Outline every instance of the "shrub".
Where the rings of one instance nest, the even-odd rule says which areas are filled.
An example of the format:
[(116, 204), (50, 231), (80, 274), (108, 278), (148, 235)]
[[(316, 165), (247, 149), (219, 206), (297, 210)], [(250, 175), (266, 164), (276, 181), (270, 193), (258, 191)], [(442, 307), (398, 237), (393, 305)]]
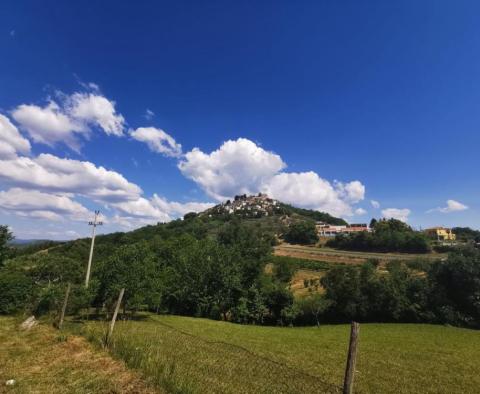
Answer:
[(293, 224), (290, 226), (285, 234), (284, 239), (288, 242), (294, 244), (299, 244), (308, 245), (315, 244), (319, 240), (314, 222), (305, 222), (307, 221)]

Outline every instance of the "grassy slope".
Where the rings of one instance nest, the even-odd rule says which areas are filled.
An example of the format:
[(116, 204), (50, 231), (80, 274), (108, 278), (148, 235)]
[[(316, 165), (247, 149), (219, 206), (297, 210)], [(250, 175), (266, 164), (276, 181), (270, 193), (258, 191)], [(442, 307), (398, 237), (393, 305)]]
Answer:
[[(274, 369), (261, 366), (251, 368), (259, 374), (255, 379), (250, 372), (244, 370), (245, 364), (257, 364), (255, 359), (242, 361), (236, 352), (221, 344), (206, 346), (197, 340), (181, 339), (162, 324), (167, 325), (207, 340), (220, 341), (240, 346), (254, 353), (303, 371), (338, 386), (342, 381), (350, 326), (344, 325), (302, 328), (287, 328), (248, 326), (208, 320), (173, 316), (153, 316), (148, 322), (133, 322), (121, 325), (117, 335), (143, 353), (148, 348), (147, 355), (164, 352), (171, 347), (174, 355), (188, 342), (185, 355), (177, 361), (195, 360), (188, 370), (191, 375), (197, 368), (201, 378), (210, 377), (212, 386), (228, 382), (228, 388), (241, 393), (241, 384), (245, 385), (243, 392), (247, 392), (250, 382), (263, 376), (261, 371), (266, 370), (265, 374), (275, 374)], [(476, 331), (441, 326), (404, 324), (363, 324), (361, 328), (359, 357), (357, 367), (356, 388), (358, 392), (406, 393), (476, 393), (480, 384), (480, 334)]]
[(335, 263), (360, 264), (370, 259), (376, 259), (383, 261), (401, 260), (402, 261), (419, 259), (432, 261), (446, 257), (446, 254), (432, 253), (427, 254), (387, 253), (362, 252), (346, 251), (328, 248), (320, 248), (313, 246), (289, 245), (291, 244), (283, 243), (275, 247), (274, 255), (281, 256), (288, 256), (302, 259)]
[[(17, 331), (17, 323), (14, 318), (0, 317), (0, 393), (134, 393), (152, 393), (156, 391), (149, 387), (134, 373), (125, 369), (123, 363), (114, 360), (105, 353), (94, 349), (84, 338), (64, 335), (47, 326), (40, 325), (28, 332)], [(5, 381), (14, 378), (17, 383), (13, 386), (6, 386)]]

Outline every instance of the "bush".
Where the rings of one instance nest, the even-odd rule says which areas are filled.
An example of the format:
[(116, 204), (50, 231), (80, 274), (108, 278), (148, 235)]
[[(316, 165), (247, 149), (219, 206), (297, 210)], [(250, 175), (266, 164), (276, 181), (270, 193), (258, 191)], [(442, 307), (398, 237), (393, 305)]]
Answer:
[(284, 237), (287, 242), (294, 244), (299, 244), (308, 245), (315, 244), (319, 240), (314, 222), (300, 222), (291, 225), (288, 229)]
[(26, 274), (19, 272), (11, 272), (5, 271), (0, 273), (0, 314), (9, 314), (18, 312), (25, 309), (29, 305), (28, 301), (32, 298), (34, 287), (32, 280)]

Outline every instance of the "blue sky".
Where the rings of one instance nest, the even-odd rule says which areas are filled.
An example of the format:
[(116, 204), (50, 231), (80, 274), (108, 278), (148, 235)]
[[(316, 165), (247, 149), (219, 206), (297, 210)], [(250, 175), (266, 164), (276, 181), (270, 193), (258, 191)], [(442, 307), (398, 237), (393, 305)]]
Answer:
[(19, 238), (72, 238), (89, 234), (85, 221), (94, 209), (101, 209), (105, 216), (104, 232), (126, 230), (148, 223), (169, 220), (241, 192), (267, 192), (274, 197), (298, 206), (329, 211), (350, 221), (369, 221), (371, 217), (395, 216), (416, 227), (461, 225), (479, 228), (479, 204), (478, 150), (480, 139), (480, 31), (478, 2), (415, 1), (273, 2), (193, 2), (52, 2), (2, 1), (0, 9), (0, 222), (10, 224)]

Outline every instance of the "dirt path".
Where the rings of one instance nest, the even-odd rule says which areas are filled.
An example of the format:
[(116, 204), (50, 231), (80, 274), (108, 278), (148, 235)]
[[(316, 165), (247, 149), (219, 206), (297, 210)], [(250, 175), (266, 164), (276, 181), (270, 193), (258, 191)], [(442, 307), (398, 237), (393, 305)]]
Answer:
[[(16, 321), (12, 318), (0, 317), (0, 393), (139, 393), (158, 393), (159, 391), (147, 385), (138, 374), (127, 369), (123, 363), (110, 357), (107, 353), (96, 349), (83, 338), (59, 332), (48, 326), (40, 325), (27, 332), (21, 332), (16, 329)], [(14, 378), (15, 382), (14, 386), (7, 386), (6, 381)]]

